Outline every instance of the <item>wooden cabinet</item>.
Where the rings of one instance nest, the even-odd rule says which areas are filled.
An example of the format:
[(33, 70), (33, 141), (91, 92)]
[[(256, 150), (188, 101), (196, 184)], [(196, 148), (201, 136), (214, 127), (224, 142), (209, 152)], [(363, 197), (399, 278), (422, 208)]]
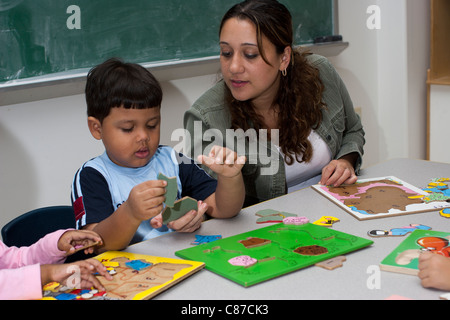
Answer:
[(427, 132), (427, 156), (428, 160), (443, 162), (450, 162), (450, 141), (449, 137), (450, 129), (450, 0), (431, 0), (431, 32), (430, 55), (430, 67), (427, 78), (427, 92), (428, 96), (427, 109)]

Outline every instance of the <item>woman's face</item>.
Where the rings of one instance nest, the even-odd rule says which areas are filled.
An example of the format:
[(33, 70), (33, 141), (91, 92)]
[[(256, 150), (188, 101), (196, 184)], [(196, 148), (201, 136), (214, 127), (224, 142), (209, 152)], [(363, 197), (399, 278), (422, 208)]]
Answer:
[(284, 54), (278, 54), (274, 45), (264, 36), (262, 40), (263, 47), (261, 49), (270, 65), (265, 62), (260, 53), (257, 42), (257, 34), (255, 25), (250, 20), (242, 20), (235, 18), (231, 18), (224, 23), (220, 35), (220, 53), (221, 68), (224, 79), (234, 98), (240, 101), (252, 100), (253, 104), (257, 107), (270, 107), (278, 91), (280, 75), (280, 71), (286, 69), (290, 60), (290, 47), (286, 47)]

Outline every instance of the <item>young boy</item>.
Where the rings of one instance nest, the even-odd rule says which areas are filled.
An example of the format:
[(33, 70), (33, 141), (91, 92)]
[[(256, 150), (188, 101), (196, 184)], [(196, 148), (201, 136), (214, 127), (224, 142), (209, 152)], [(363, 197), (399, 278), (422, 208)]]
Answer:
[[(111, 59), (93, 68), (88, 74), (86, 88), (87, 113), (89, 130), (94, 138), (103, 142), (106, 150), (103, 154), (85, 163), (75, 175), (72, 187), (72, 200), (77, 222), (77, 227), (95, 231), (102, 237), (104, 245), (100, 251), (123, 249), (130, 244), (152, 238), (171, 231), (192, 232), (199, 228), (205, 213), (214, 218), (229, 218), (235, 216), (241, 210), (245, 195), (241, 169), (245, 161), (245, 157), (239, 157), (233, 152), (224, 148), (215, 147), (208, 156), (200, 156), (199, 161), (204, 163), (219, 176), (216, 181), (189, 159), (175, 152), (172, 148), (159, 145), (160, 133), (162, 91), (158, 82), (149, 71), (137, 64), (125, 63), (117, 59)], [(189, 212), (179, 219), (163, 226), (161, 214), (164, 206), (166, 181), (157, 179), (159, 172), (168, 177), (177, 177), (178, 191), (178, 199), (188, 196), (198, 200), (198, 210)]]

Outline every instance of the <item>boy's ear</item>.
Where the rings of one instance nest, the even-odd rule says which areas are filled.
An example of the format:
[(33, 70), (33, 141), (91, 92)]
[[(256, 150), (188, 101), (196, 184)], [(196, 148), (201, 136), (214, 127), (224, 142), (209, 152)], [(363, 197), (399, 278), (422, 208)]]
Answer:
[(102, 133), (101, 135), (102, 130), (101, 123), (97, 118), (91, 116), (89, 117), (88, 118), (88, 126), (91, 133), (91, 134), (95, 139), (100, 140), (102, 139)]

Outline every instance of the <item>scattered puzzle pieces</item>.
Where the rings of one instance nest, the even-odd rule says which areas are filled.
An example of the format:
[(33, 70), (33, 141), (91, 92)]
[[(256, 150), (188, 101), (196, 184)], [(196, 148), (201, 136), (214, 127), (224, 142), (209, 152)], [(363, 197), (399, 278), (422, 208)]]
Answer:
[(271, 209), (265, 209), (257, 212), (255, 215), (261, 217), (256, 220), (257, 225), (258, 224), (267, 223), (280, 223), (284, 221), (282, 220), (288, 217), (294, 217), (298, 215), (294, 214), (275, 210)]
[(428, 193), (428, 195), (422, 199), (426, 202), (439, 201), (446, 201), (450, 199), (450, 189), (448, 185), (450, 178), (442, 178), (438, 179), (434, 179), (428, 184), (427, 188), (422, 189)]
[(315, 265), (323, 268), (329, 270), (333, 270), (337, 268), (342, 267), (344, 262), (346, 261), (346, 257), (344, 256), (340, 256), (327, 260), (321, 262), (316, 264)]
[(336, 223), (340, 221), (339, 219), (331, 216), (323, 216), (318, 220), (313, 223), (313, 224), (326, 227), (332, 227), (334, 223)]

